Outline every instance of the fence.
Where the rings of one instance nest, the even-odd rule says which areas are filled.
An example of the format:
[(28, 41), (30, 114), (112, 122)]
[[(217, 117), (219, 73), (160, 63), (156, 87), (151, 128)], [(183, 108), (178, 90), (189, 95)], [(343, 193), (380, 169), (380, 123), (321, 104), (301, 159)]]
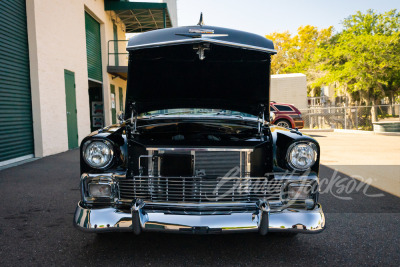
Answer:
[[(304, 129), (329, 129), (331, 128), (340, 129), (373, 130), (373, 121), (386, 122), (387, 121), (400, 121), (399, 116), (399, 112), (400, 104), (396, 104), (392, 105), (362, 106), (334, 107), (318, 107), (300, 110), (304, 121)], [(376, 119), (373, 120), (372, 109), (375, 108)]]

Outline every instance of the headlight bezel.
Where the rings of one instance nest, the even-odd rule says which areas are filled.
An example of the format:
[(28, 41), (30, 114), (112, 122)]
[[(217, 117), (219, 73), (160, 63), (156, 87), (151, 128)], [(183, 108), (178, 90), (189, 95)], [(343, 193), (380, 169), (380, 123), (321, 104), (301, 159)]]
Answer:
[[(315, 142), (307, 141), (298, 141), (293, 143), (287, 148), (286, 155), (286, 161), (290, 168), (295, 171), (305, 171), (309, 170), (314, 166), (318, 159), (318, 156), (319, 152), (317, 144), (313, 143)], [(300, 167), (294, 165), (291, 159), (291, 153), (294, 148), (299, 145), (307, 145), (312, 149), (314, 153), (312, 161), (308, 166), (304, 168), (300, 168)]]
[[(82, 157), (84, 162), (91, 168), (95, 169), (102, 170), (106, 169), (111, 166), (114, 161), (115, 152), (113, 143), (108, 140), (104, 139), (92, 139), (85, 142), (82, 147)], [(96, 142), (100, 142), (108, 146), (110, 153), (108, 162), (105, 165), (101, 166), (95, 166), (93, 165), (87, 160), (86, 155), (86, 151), (89, 145), (90, 145)]]

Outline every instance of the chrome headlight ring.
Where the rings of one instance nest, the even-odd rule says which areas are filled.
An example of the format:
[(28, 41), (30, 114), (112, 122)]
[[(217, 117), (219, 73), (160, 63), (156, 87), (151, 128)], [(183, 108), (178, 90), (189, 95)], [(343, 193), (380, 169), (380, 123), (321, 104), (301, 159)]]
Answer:
[(97, 169), (104, 169), (110, 166), (113, 161), (114, 155), (114, 151), (112, 143), (110, 141), (102, 139), (93, 139), (95, 140), (90, 140), (84, 143), (82, 151), (82, 155), (85, 162), (87, 164), (91, 167)]
[(318, 152), (316, 144), (312, 142), (303, 142), (299, 141), (301, 142), (296, 142), (290, 145), (287, 150), (286, 159), (289, 165), (293, 170), (302, 171), (306, 171), (315, 164), (317, 157)]

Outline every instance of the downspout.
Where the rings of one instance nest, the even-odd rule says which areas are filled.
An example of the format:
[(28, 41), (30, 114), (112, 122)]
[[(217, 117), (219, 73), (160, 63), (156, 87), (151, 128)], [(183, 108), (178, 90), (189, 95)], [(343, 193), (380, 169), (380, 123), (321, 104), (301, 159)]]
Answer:
[(166, 25), (166, 10), (164, 7), (163, 12), (163, 28), (164, 28), (168, 27)]

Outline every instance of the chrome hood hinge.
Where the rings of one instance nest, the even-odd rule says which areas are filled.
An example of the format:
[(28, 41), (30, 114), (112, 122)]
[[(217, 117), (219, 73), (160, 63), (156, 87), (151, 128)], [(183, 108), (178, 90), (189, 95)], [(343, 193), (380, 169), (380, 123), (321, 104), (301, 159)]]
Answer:
[(136, 102), (134, 102), (130, 104), (131, 114), (129, 127), (128, 132), (132, 135), (138, 134), (137, 129), (137, 120), (138, 114), (136, 110)]
[(265, 112), (266, 108), (264, 104), (260, 104), (259, 107), (258, 124), (258, 133), (261, 137), (262, 136), (265, 134), (263, 133), (265, 122)]

